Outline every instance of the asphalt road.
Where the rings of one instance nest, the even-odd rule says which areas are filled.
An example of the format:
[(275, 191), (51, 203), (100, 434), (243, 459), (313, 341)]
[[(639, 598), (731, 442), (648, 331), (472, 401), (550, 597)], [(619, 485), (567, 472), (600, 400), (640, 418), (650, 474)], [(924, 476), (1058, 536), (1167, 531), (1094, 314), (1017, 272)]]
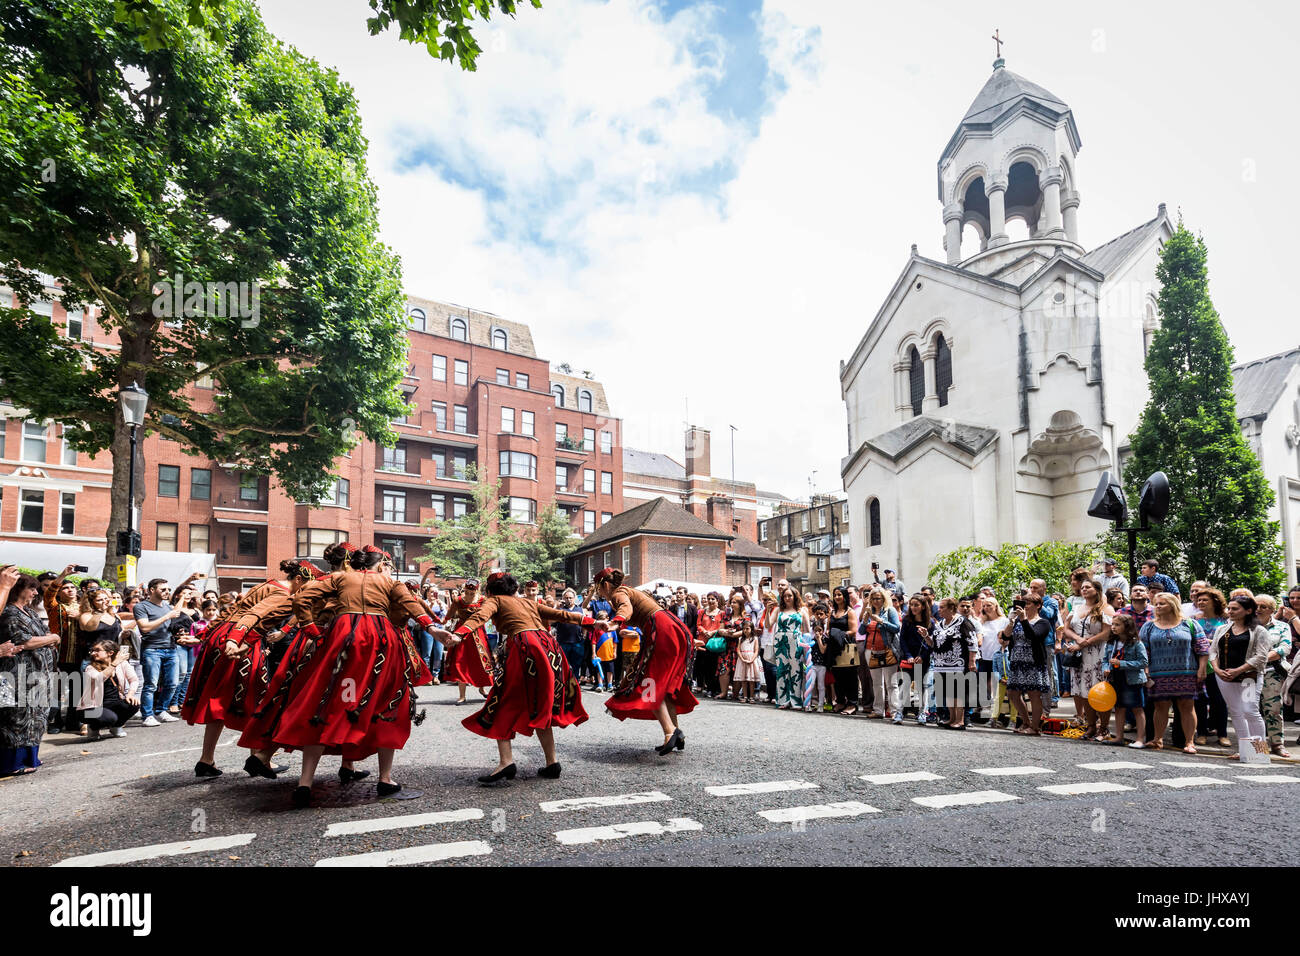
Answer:
[[(1011, 863), (1260, 866), (1280, 863), (1263, 848), (1296, 846), (1300, 824), (1292, 810), (1300, 788), (1300, 767), (1289, 761), (1254, 770), (1216, 757), (1147, 751), (979, 729), (957, 732), (830, 715), (777, 712), (769, 706), (706, 701), (683, 721), (686, 750), (661, 758), (650, 749), (662, 739), (652, 723), (615, 721), (603, 711), (604, 695), (583, 695), (591, 720), (557, 735), (564, 774), (556, 781), (534, 776), (543, 759), (535, 739), (516, 739), (520, 777), (511, 783), (482, 788), (474, 778), (495, 765), (495, 746), (458, 725), (475, 707), (455, 707), (453, 687), (422, 688), (429, 716), (399, 755), (395, 777), (411, 799), (377, 800), (372, 779), (340, 787), (334, 758), (323, 759), (317, 806), (300, 811), (289, 808), (299, 760), (281, 755), (290, 770), (278, 782), (249, 778), (240, 769), (245, 755), (226, 734), (217, 759), (226, 774), (212, 782), (192, 776), (202, 730), (178, 723), (147, 729), (132, 721), (125, 739), (46, 738), (39, 773), (0, 781), (0, 852), (16, 865), (272, 866), (286, 864), (594, 865), (833, 864), (994, 865)], [(1268, 821), (1269, 840), (1260, 844), (1262, 821)]]

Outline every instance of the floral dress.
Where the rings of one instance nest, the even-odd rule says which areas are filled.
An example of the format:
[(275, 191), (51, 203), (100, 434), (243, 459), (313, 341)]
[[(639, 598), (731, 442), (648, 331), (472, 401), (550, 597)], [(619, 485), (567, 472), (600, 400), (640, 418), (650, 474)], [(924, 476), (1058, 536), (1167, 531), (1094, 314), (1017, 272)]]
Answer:
[[(47, 728), (49, 711), (57, 702), (55, 651), (51, 646), (20, 651), (11, 657), (0, 658), (0, 776), (6, 776), (22, 769), (33, 769), (42, 765), (37, 751)], [(45, 635), (47, 630), (36, 613), (12, 603), (0, 616), (0, 643), (11, 642), (20, 647), (31, 639)]]
[[(1013, 638), (1008, 655), (1008, 689), (1024, 692), (1038, 692), (1048, 694), (1052, 693), (1051, 662), (1051, 650), (1044, 647), (1042, 665), (1036, 662), (1033, 652), (1033, 641), (1045, 643), (1052, 627), (1041, 616), (1030, 625), (1023, 621), (1017, 621), (1013, 630)], [(1040, 623), (1039, 634), (1031, 634), (1031, 629)]]
[(1139, 637), (1147, 646), (1149, 661), (1148, 677), (1155, 683), (1147, 696), (1151, 701), (1179, 698), (1195, 699), (1199, 687), (1198, 676), (1199, 662), (1197, 658), (1210, 655), (1211, 642), (1197, 621), (1185, 620), (1170, 629), (1159, 627), (1153, 620), (1142, 626)]
[[(729, 681), (736, 669), (737, 659), (738, 636), (727, 636), (719, 634), (725, 639), (725, 647), (723, 651), (719, 652), (716, 673), (719, 679), (726, 676)], [(744, 616), (736, 618), (729, 618), (722, 622), (721, 628), (728, 631), (734, 630), (738, 632), (744, 620)]]
[(783, 611), (777, 615), (774, 649), (774, 661), (776, 668), (776, 694), (773, 704), (778, 707), (802, 707), (804, 696), (800, 662), (803, 655), (800, 640), (803, 628), (803, 617), (799, 611)]
[[(1071, 693), (1075, 696), (1086, 697), (1091, 688), (1106, 678), (1106, 664), (1110, 656), (1106, 652), (1111, 643), (1107, 641), (1085, 647), (1080, 650), (1082, 661), (1081, 666), (1069, 668)], [(1094, 637), (1110, 622), (1109, 617), (1100, 618), (1084, 617), (1087, 609), (1081, 608), (1072, 620), (1068, 629), (1076, 641)]]

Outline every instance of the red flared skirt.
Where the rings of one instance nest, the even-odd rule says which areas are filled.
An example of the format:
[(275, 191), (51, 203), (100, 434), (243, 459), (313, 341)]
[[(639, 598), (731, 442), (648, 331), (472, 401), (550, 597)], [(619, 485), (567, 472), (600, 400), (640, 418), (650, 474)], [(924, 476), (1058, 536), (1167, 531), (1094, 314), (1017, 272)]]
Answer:
[(244, 639), (250, 642), (250, 650), (240, 658), (230, 659), (222, 651), (234, 621), (227, 621), (213, 628), (197, 654), (181, 715), (191, 725), (220, 721), (232, 729), (242, 730), (254, 711), (269, 681), (263, 642), (259, 634), (250, 631)]
[(530, 737), (535, 730), (573, 726), (588, 720), (588, 715), (582, 705), (580, 689), (572, 674), (566, 657), (553, 636), (548, 631), (528, 630), (506, 639), (506, 647), (498, 647), (498, 655), (505, 654), (504, 662), (497, 665), (493, 686), (483, 708), (461, 722), (463, 726), (475, 733), (491, 739), (510, 740), (519, 732)]
[(273, 736), (293, 691), (295, 677), (307, 660), (318, 647), (316, 643), (308, 640), (299, 628), (295, 628), (291, 634), (285, 637), (290, 643), (278, 666), (272, 675), (255, 711), (246, 722), (237, 745), (252, 750), (275, 747)]
[(698, 703), (686, 679), (693, 656), (694, 643), (690, 632), (674, 614), (661, 609), (654, 614), (641, 639), (641, 648), (631, 667), (626, 668), (618, 688), (605, 705), (611, 715), (619, 719), (657, 719), (656, 711), (664, 700), (671, 701), (679, 715), (691, 712)]
[(431, 675), (411, 653), (411, 645), (384, 615), (354, 613), (338, 616), (309, 652), (304, 641), (288, 649), (280, 673), (284, 675), (276, 689), (285, 699), (276, 706), (268, 689), (267, 703), (258, 718), (257, 737), (248, 740), (258, 746), (273, 745), (293, 749), (318, 745), (349, 760), (365, 759), (381, 749), (401, 749), (409, 737), (415, 703), (414, 686), (429, 682)]
[(479, 688), (491, 686), (493, 665), (487, 642), (486, 631), (481, 627), (462, 641), (446, 651), (442, 666), (442, 682), (447, 683), (463, 683)]

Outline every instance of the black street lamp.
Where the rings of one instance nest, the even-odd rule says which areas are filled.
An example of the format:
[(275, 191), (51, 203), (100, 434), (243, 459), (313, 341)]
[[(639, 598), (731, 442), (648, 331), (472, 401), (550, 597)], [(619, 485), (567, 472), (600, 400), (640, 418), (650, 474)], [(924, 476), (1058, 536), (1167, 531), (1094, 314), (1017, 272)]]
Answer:
[(131, 386), (121, 390), (120, 398), (123, 420), (130, 428), (130, 455), (128, 471), (128, 502), (127, 531), (118, 533), (117, 550), (118, 556), (130, 556), (138, 559), (141, 554), (141, 536), (134, 526), (135, 508), (134, 497), (135, 469), (138, 429), (144, 422), (148, 404), (148, 394), (134, 381)]

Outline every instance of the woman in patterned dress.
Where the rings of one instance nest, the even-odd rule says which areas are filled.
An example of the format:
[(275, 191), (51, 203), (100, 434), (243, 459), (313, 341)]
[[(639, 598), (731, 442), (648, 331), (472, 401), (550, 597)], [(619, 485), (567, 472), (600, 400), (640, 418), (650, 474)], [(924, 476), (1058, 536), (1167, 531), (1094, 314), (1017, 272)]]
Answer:
[(1088, 693), (1091, 688), (1105, 679), (1106, 648), (1110, 640), (1112, 611), (1103, 594), (1100, 583), (1086, 576), (1078, 582), (1080, 601), (1074, 602), (1058, 630), (1066, 654), (1080, 653), (1081, 666), (1068, 668), (1077, 717), (1086, 724), (1084, 739), (1107, 736), (1110, 716), (1109, 711), (1100, 714), (1089, 704)]
[(60, 642), (59, 636), (50, 632), (30, 605), (38, 599), (39, 587), (35, 579), (28, 575), (13, 575), (14, 568), (4, 568), (5, 581), (12, 580), (0, 620), (0, 647), (6, 648), (6, 653), (0, 657), (0, 777), (33, 773), (42, 765), (38, 755), (40, 743), (46, 731), (50, 710), (57, 701), (57, 674), (55, 655)]
[(726, 640), (724, 650), (718, 654), (717, 671), (721, 699), (739, 699), (737, 693), (731, 691), (731, 685), (737, 662), (737, 649), (744, 622), (749, 619), (748, 611), (743, 593), (733, 593), (728, 603), (726, 619), (717, 633)]
[(804, 707), (804, 680), (801, 667), (802, 652), (801, 637), (812, 631), (798, 592), (793, 588), (788, 588), (779, 595), (779, 605), (775, 610), (775, 632), (774, 657), (776, 668), (776, 694), (772, 704), (779, 709), (787, 710)]
[[(1040, 723), (1043, 711), (1043, 697), (1052, 693), (1052, 685), (1050, 651), (1054, 636), (1051, 624), (1039, 615), (1043, 599), (1031, 591), (1015, 601), (1007, 626), (1001, 634), (1002, 640), (1011, 646), (1008, 653), (1009, 669), (1007, 688), (1012, 705), (1021, 716), (1023, 725), (1014, 732), (1034, 736), (1040, 736)], [(1030, 699), (1027, 707), (1025, 700), (1026, 695)]]
[(1197, 754), (1194, 742), (1196, 720), (1194, 701), (1205, 678), (1211, 643), (1197, 622), (1183, 617), (1181, 603), (1176, 595), (1163, 591), (1154, 597), (1154, 618), (1142, 626), (1139, 636), (1148, 649), (1149, 662), (1148, 675), (1153, 684), (1148, 695), (1153, 702), (1150, 732), (1152, 737), (1147, 746), (1153, 749), (1163, 749), (1170, 702), (1177, 708), (1185, 740), (1184, 753)]

